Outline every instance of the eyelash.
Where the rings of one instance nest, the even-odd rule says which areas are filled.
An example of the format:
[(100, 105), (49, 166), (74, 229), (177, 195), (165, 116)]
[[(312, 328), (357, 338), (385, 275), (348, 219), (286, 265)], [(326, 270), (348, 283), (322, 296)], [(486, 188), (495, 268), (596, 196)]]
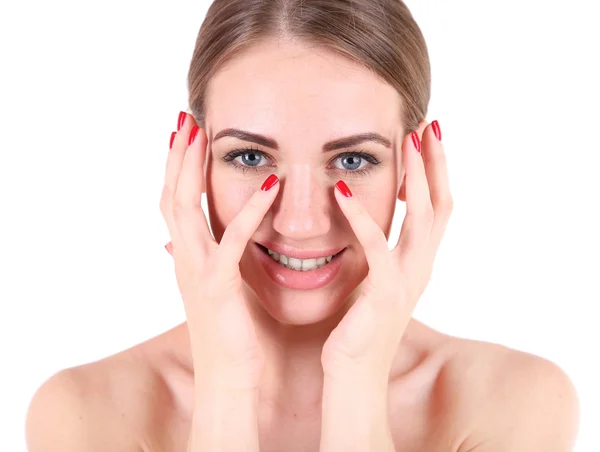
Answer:
[[(371, 171), (372, 167), (379, 165), (381, 162), (374, 155), (361, 151), (354, 151), (352, 152), (344, 152), (335, 156), (330, 162), (330, 163), (344, 157), (356, 157), (364, 159), (373, 166), (370, 168), (363, 168), (355, 170), (349, 170), (341, 169), (346, 175), (355, 176), (357, 175), (362, 176), (366, 175)], [(230, 152), (223, 157), (222, 158), (223, 161), (230, 164), (235, 170), (245, 173), (250, 170), (257, 172), (263, 166), (254, 167), (241, 165), (235, 161), (236, 157), (249, 153), (253, 153), (261, 155), (262, 157), (270, 159), (267, 154), (256, 148), (242, 148), (240, 149), (236, 149)]]

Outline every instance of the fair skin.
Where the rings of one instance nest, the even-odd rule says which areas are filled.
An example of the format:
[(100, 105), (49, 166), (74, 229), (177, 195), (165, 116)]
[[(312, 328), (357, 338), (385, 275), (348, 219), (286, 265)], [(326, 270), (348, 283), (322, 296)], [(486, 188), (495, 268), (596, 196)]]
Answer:
[[(210, 81), (205, 132), (201, 129), (191, 146), (186, 145), (196, 121), (187, 114), (168, 157), (176, 182), (160, 202), (173, 242), (171, 251), (188, 321), (151, 340), (103, 360), (57, 373), (41, 387), (32, 401), (27, 420), (28, 450), (94, 451), (107, 450), (142, 451), (250, 450), (255, 451), (430, 451), (434, 452), (571, 451), (577, 430), (578, 400), (571, 382), (558, 366), (541, 358), (501, 346), (443, 335), (411, 317), (426, 284), (452, 207), (443, 146), (426, 120), (417, 129), (418, 147), (401, 125), (399, 93), (367, 70), (333, 53), (285, 41), (264, 43), (235, 58)], [(254, 242), (286, 245), (296, 250), (345, 248), (337, 275), (324, 286), (310, 291), (284, 287), (269, 277), (258, 257), (261, 252)], [(197, 198), (205, 187), (214, 242), (209, 242), (201, 221), (181, 213), (172, 217), (173, 207)], [(323, 152), (323, 145), (333, 139), (373, 131), (390, 140), (390, 147), (374, 142)], [(240, 298), (233, 286), (218, 292), (220, 302), (211, 305), (206, 287), (229, 274), (235, 280), (235, 253), (239, 253)], [(214, 140), (216, 134), (231, 127), (276, 139), (279, 149), (228, 136)], [(406, 202), (407, 212), (398, 244), (387, 245), (396, 199)], [(234, 159), (238, 165), (258, 165), (242, 171), (223, 159), (235, 149), (254, 149)], [(345, 156), (346, 152), (364, 152), (380, 164)], [(279, 180), (268, 192), (259, 189), (271, 173)], [(353, 194), (347, 199), (335, 185), (342, 178)], [(229, 240), (236, 220), (244, 237)], [(352, 165), (357, 162), (367, 171), (358, 173)], [(201, 237), (193, 254), (193, 237)], [(197, 274), (207, 279), (195, 285)], [(218, 316), (223, 305), (228, 315)]]

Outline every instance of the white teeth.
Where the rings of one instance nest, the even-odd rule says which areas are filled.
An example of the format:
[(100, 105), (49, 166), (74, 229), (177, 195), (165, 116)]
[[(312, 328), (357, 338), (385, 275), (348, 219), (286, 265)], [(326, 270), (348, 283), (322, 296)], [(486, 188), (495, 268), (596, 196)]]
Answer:
[(315, 258), (311, 259), (302, 260), (301, 264), (302, 266), (302, 270), (305, 271), (311, 270), (315, 268), (316, 268), (317, 262)]
[(304, 260), (286, 256), (278, 253), (271, 250), (267, 249), (268, 253), (272, 258), (288, 268), (299, 271), (308, 271), (320, 268), (327, 264), (332, 260), (333, 256), (322, 257), (318, 258), (304, 259)]
[(288, 257), (288, 262), (287, 266), (288, 266), (293, 269), (298, 270), (300, 270), (302, 267), (302, 262), (301, 260), (296, 258)]

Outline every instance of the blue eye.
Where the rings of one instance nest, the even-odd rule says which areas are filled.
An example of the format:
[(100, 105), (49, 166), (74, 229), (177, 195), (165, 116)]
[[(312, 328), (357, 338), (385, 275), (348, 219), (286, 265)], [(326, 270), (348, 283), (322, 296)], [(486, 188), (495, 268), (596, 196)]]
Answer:
[(355, 170), (362, 169), (368, 162), (362, 157), (355, 154), (347, 154), (341, 156), (336, 159), (336, 162), (341, 162), (342, 166), (333, 165), (337, 168), (352, 171), (357, 171)]
[(232, 165), (234, 169), (239, 170), (245, 173), (247, 170), (259, 171), (259, 168), (267, 165), (267, 159), (264, 153), (256, 149), (248, 148), (238, 149), (232, 151), (223, 157), (222, 160)]
[[(245, 165), (253, 167), (260, 166), (261, 160), (264, 160), (264, 157), (259, 153), (255, 151), (250, 151), (237, 156), (235, 159)], [(237, 160), (240, 159), (242, 160)]]
[[(369, 153), (360, 151), (356, 152), (346, 152), (339, 155), (334, 159), (334, 168), (344, 171), (348, 176), (363, 176), (368, 174), (370, 170), (371, 170), (381, 163), (378, 159)], [(336, 163), (340, 161), (341, 167)]]

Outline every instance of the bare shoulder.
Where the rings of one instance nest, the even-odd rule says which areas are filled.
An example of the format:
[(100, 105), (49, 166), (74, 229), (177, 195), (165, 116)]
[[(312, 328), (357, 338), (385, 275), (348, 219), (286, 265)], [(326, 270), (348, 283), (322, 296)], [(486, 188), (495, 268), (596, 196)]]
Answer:
[(565, 452), (573, 450), (579, 422), (579, 403), (577, 393), (571, 379), (561, 367), (549, 360), (535, 355), (493, 343), (456, 338), (452, 338), (449, 342), (452, 351), (444, 366), (444, 384), (454, 387), (457, 391), (456, 401), (461, 405), (460, 410), (468, 420), (468, 431), (457, 452), (485, 452), (547, 450)]
[(108, 451), (139, 452), (149, 450), (147, 435), (154, 421), (152, 408), (165, 391), (160, 377), (144, 358), (141, 344), (130, 349), (98, 361), (63, 370), (53, 375), (38, 388), (29, 405), (26, 423), (27, 444), (29, 452), (45, 452), (49, 450), (74, 451)]

